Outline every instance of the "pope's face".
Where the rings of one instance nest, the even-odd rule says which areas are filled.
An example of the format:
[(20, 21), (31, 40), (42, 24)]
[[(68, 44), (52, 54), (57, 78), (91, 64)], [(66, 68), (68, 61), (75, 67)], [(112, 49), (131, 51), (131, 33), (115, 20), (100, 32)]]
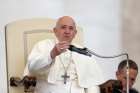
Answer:
[(57, 25), (54, 29), (55, 34), (57, 38), (60, 42), (63, 41), (71, 42), (72, 41), (76, 34), (77, 33), (75, 24), (73, 20), (69, 18), (64, 18), (60, 20), (59, 21)]

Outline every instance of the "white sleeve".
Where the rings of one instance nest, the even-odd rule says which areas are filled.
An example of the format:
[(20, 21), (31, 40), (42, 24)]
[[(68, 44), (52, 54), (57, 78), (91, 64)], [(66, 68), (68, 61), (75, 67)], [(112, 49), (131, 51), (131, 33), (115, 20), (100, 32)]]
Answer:
[(53, 60), (52, 59), (50, 55), (50, 52), (52, 48), (48, 45), (50, 44), (38, 43), (39, 44), (35, 45), (30, 55), (29, 54), (28, 63), (28, 68), (30, 73), (41, 73), (48, 69), (50, 66)]
[(85, 89), (85, 93), (100, 93), (100, 89), (99, 86), (92, 86), (94, 87), (87, 88)]

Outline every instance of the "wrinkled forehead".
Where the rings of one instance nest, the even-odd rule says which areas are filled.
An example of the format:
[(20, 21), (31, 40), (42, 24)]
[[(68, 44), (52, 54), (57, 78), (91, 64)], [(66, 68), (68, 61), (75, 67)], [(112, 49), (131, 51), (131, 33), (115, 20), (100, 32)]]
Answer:
[(63, 26), (67, 26), (76, 27), (76, 25), (73, 19), (69, 17), (63, 17), (59, 19), (56, 24), (56, 27)]

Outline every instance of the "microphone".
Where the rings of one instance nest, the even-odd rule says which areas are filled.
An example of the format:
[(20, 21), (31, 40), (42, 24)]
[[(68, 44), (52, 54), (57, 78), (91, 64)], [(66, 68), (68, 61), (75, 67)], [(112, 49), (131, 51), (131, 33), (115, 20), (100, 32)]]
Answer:
[(71, 46), (67, 49), (71, 50), (69, 51), (73, 51), (87, 56), (91, 57), (92, 56), (87, 50), (87, 48), (78, 48), (73, 45), (69, 45)]

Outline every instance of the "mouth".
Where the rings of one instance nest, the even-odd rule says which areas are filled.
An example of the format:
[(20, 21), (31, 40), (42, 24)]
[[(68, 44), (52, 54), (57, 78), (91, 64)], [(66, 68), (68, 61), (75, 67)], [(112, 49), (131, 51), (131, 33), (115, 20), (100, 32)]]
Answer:
[(65, 35), (63, 36), (67, 38), (71, 37), (69, 34), (67, 34)]

